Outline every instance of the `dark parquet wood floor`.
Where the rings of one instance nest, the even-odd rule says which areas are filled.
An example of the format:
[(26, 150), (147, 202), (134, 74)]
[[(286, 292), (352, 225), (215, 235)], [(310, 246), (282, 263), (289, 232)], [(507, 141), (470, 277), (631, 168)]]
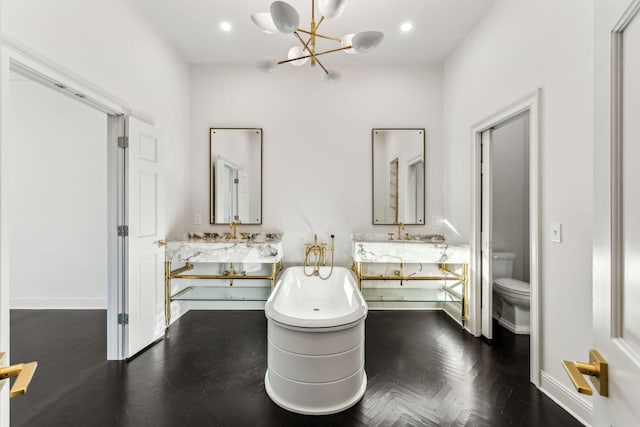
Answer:
[(266, 320), (262, 311), (192, 311), (176, 322), (163, 340), (129, 362), (106, 362), (106, 311), (28, 311), (18, 310), (11, 313), (11, 339), (12, 361), (39, 360), (39, 368), (27, 395), (11, 401), (11, 426), (15, 426), (395, 426), (580, 426), (578, 422), (528, 382), (528, 337), (514, 335), (498, 327), (492, 346), (464, 333), (444, 313), (407, 311), (371, 311), (366, 321), (366, 367), (368, 386), (365, 396), (356, 406), (339, 414), (317, 417), (289, 413), (271, 402), (264, 390), (264, 376), (266, 368)]

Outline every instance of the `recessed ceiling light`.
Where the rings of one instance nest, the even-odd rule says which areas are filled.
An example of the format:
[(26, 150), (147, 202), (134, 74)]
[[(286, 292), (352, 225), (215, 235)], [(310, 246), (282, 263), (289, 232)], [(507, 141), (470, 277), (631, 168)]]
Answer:
[(232, 29), (232, 25), (228, 22), (225, 21), (220, 23), (220, 29), (226, 32), (230, 31)]
[(401, 25), (401, 31), (406, 32), (407, 32), (411, 31), (413, 27), (412, 23), (408, 22), (406, 22)]

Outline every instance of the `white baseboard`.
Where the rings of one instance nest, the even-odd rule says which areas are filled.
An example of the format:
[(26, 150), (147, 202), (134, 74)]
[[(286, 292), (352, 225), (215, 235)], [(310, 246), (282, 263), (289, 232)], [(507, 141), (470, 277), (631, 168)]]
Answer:
[(107, 309), (107, 298), (20, 298), (10, 298), (10, 308), (13, 309)]
[(530, 335), (530, 326), (523, 327), (525, 326), (518, 326), (502, 317), (498, 317), (494, 316), (494, 317), (498, 322), (499, 324), (511, 332), (517, 334)]
[(580, 398), (568, 388), (544, 371), (540, 371), (540, 390), (580, 422), (586, 426), (590, 426), (593, 418), (593, 405)]

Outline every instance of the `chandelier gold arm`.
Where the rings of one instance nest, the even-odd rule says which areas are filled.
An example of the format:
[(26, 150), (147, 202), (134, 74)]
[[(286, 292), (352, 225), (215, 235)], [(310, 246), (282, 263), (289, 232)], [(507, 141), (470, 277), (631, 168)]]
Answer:
[(298, 33), (297, 31), (293, 33), (302, 44), (303, 46), (302, 51), (310, 51), (308, 46), (311, 41), (311, 39), (310, 39), (305, 43), (304, 41)]
[(322, 38), (334, 41), (341, 43), (342, 39), (325, 35), (319, 34), (315, 34), (309, 31), (299, 28), (296, 30), (298, 31), (305, 34)]
[(329, 72), (321, 62), (316, 58), (316, 62), (318, 63), (325, 73), (326, 74), (327, 74), (328, 76)]
[[(334, 49), (324, 51), (316, 53), (315, 56), (319, 56), (335, 52), (351, 49), (353, 47), (350, 45)], [(290, 59), (278, 61), (277, 64), (279, 65), (291, 62), (298, 60), (312, 57), (314, 55), (308, 54), (310, 55), (306, 55)]]

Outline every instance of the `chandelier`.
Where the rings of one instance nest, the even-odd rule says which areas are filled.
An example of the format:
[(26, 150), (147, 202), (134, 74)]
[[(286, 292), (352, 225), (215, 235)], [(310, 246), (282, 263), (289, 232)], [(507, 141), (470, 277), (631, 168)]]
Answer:
[[(319, 33), (318, 30), (325, 20), (335, 18), (341, 15), (346, 5), (346, 0), (318, 0), (318, 10), (321, 16), (316, 24), (315, 17), (316, 13), (315, 0), (311, 0), (311, 22), (308, 30), (300, 28), (300, 16), (296, 9), (284, 1), (275, 1), (271, 4), (269, 12), (259, 12), (251, 15), (252, 20), (264, 33), (273, 34), (277, 32), (294, 35), (300, 44), (293, 47), (288, 51), (287, 59), (278, 61), (269, 59), (258, 62), (257, 67), (262, 71), (271, 72), (279, 65), (287, 63), (296, 66), (301, 66), (309, 62), (312, 67), (318, 66), (323, 70), (325, 80), (329, 82), (339, 81), (340, 75), (339, 71), (327, 69), (319, 58), (324, 55), (342, 51), (349, 54), (359, 54), (366, 53), (374, 49), (384, 39), (384, 33), (377, 31), (366, 31), (355, 34), (347, 34), (340, 38)], [(316, 44), (318, 38), (339, 43), (341, 47), (325, 50), (317, 50)], [(307, 38), (306, 42), (301, 34)]]

